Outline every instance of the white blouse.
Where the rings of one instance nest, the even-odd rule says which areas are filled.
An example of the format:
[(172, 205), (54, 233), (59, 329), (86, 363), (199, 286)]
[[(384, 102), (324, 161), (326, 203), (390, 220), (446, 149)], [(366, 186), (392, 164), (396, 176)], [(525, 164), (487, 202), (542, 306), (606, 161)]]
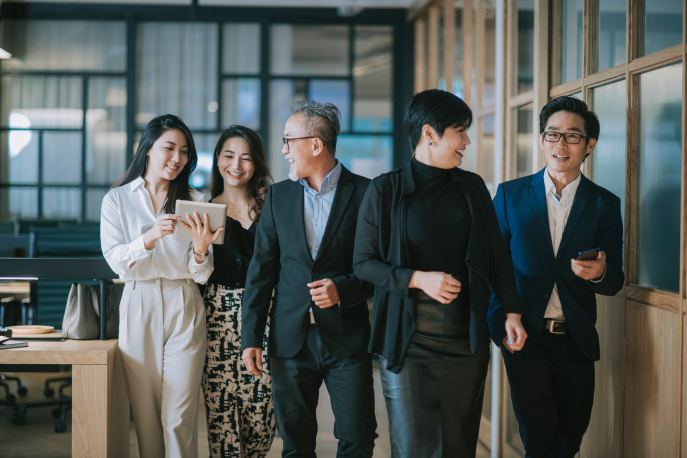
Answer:
[[(145, 180), (140, 177), (132, 182), (109, 191), (103, 199), (101, 214), (101, 245), (104, 256), (113, 271), (119, 275), (122, 281), (163, 279), (192, 279), (198, 283), (206, 283), (214, 269), (213, 262), (212, 245), (210, 245), (208, 258), (199, 265), (192, 254), (192, 242), (175, 240), (174, 235), (170, 234), (157, 241), (151, 250), (146, 250), (142, 236), (153, 227), (158, 216), (163, 215), (163, 208), (155, 215), (151, 197), (144, 186)], [(191, 198), (195, 201), (205, 201), (205, 195), (192, 189)]]

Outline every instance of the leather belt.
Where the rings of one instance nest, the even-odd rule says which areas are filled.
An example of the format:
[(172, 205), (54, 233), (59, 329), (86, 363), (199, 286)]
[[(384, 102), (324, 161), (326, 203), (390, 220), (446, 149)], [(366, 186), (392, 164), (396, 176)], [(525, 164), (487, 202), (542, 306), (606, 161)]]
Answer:
[(544, 319), (544, 329), (553, 334), (567, 334), (568, 330), (567, 326), (564, 320), (556, 319)]

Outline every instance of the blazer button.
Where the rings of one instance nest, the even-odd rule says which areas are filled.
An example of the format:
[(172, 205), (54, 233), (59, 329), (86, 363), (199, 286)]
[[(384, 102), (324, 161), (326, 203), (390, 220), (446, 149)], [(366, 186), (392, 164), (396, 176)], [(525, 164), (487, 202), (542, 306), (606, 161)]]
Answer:
[(312, 275), (315, 279), (316, 278), (320, 276), (319, 272), (314, 272), (313, 271)]
[(550, 295), (548, 294), (544, 294), (543, 297), (544, 299), (548, 300), (550, 297)]

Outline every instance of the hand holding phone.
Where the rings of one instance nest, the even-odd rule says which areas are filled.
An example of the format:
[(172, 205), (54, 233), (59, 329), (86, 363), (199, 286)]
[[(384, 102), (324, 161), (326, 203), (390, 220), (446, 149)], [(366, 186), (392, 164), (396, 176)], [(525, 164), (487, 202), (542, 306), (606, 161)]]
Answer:
[(579, 252), (578, 251), (578, 256), (576, 260), (579, 261), (596, 260), (600, 251), (600, 248), (595, 248), (590, 250)]
[(606, 267), (606, 254), (598, 248), (578, 253), (578, 259), (571, 259), (571, 268), (574, 274), (579, 277), (589, 281), (597, 281), (603, 277)]

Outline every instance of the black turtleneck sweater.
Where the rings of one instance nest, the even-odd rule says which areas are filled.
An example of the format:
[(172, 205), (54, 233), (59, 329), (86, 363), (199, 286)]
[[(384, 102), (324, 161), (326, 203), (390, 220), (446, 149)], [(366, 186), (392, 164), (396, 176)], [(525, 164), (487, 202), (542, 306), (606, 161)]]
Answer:
[(465, 263), (472, 219), (468, 204), (460, 185), (452, 182), (449, 170), (428, 166), (413, 158), (411, 163), (416, 187), (415, 192), (408, 196), (407, 225), (407, 236), (412, 268), (421, 271), (438, 271), (450, 274), (461, 282), (462, 286), (458, 299), (461, 310), (465, 307), (469, 321), (469, 296), (468, 292), (469, 270)]

